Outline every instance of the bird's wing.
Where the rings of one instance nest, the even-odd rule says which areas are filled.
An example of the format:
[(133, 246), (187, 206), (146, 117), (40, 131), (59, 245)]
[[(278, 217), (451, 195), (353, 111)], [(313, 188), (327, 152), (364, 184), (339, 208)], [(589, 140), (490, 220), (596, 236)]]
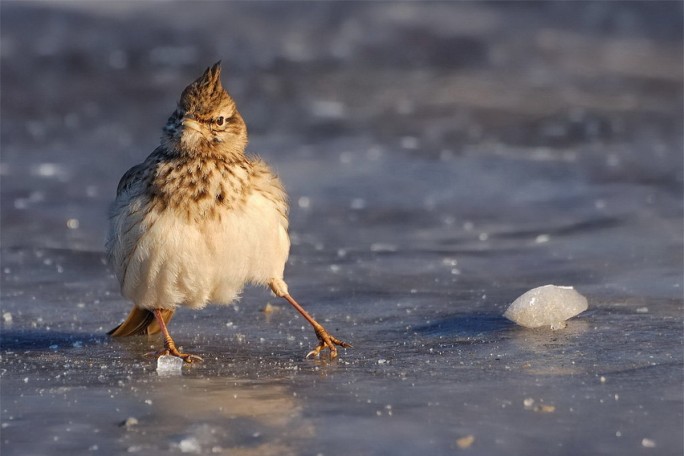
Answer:
[(146, 166), (145, 162), (132, 167), (127, 171), (124, 174), (118, 183), (116, 195), (118, 196), (127, 191), (134, 185), (142, 179)]
[(154, 170), (156, 164), (157, 164), (162, 160), (165, 150), (162, 146), (159, 146), (148, 156), (144, 162), (134, 166), (124, 173), (117, 186), (117, 197), (123, 193), (129, 190), (142, 180), (143, 180), (147, 173)]
[(288, 213), (289, 211), (287, 194), (278, 176), (269, 168), (267, 164), (257, 157), (251, 160), (252, 168), (253, 184), (256, 190), (272, 202), (274, 206), (281, 216), (281, 222), (286, 231), (288, 227)]
[(123, 284), (128, 263), (142, 234), (142, 222), (148, 211), (147, 200), (143, 197), (142, 192), (146, 187), (145, 182), (154, 174), (157, 164), (163, 159), (164, 149), (159, 146), (143, 163), (133, 166), (123, 175), (117, 187), (117, 195), (110, 208), (110, 217), (109, 230), (106, 242), (106, 249), (108, 261), (114, 268), (119, 281)]

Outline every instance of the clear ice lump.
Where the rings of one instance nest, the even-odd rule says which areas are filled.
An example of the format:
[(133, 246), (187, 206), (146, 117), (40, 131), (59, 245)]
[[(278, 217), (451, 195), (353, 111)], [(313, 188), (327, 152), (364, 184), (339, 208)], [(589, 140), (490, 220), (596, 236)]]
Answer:
[(546, 285), (529, 290), (519, 297), (508, 307), (503, 316), (519, 325), (529, 328), (548, 326), (552, 329), (563, 329), (566, 325), (565, 321), (588, 309), (587, 299), (570, 286)]
[(161, 355), (157, 360), (157, 373), (161, 375), (180, 375), (181, 371), (184, 361), (180, 358), (175, 356), (167, 355)]

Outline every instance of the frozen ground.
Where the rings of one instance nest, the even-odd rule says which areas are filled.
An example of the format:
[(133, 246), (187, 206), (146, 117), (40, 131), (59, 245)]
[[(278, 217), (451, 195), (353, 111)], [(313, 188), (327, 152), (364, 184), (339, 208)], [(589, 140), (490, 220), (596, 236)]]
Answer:
[[(448, 3), (216, 3), (2, 2), (1, 93), (2, 277), (0, 448), (3, 455), (212, 453), (237, 455), (594, 454), (683, 454), (682, 200), (682, 6), (678, 2)], [(142, 357), (159, 339), (109, 340), (105, 335), (129, 310), (102, 258), (107, 209), (120, 174), (149, 154), (184, 85), (217, 59), (224, 61), (224, 82), (233, 93), (251, 130), (251, 147), (276, 167), (291, 193), (293, 249), (287, 275), (292, 293), (339, 337), (355, 344), (334, 363), (302, 359), (316, 339), (303, 320), (263, 290), (249, 289), (236, 307), (179, 312), (170, 327), (178, 343), (207, 360), (174, 376), (157, 376), (153, 360)], [(520, 329), (501, 316), (507, 305), (527, 289), (549, 283), (573, 286), (589, 299), (589, 310), (558, 331)], [(278, 307), (270, 315), (260, 311), (269, 302)]]

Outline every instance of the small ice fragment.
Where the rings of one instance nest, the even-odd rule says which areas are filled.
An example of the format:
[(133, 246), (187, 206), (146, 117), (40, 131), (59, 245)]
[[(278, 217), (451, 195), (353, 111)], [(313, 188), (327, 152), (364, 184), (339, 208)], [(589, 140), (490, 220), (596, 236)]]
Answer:
[(134, 417), (128, 417), (128, 418), (120, 423), (118, 424), (122, 427), (126, 427), (124, 428), (129, 429), (132, 427), (136, 425), (138, 425), (138, 420)]
[(460, 438), (456, 440), (456, 443), (459, 448), (464, 449), (468, 448), (474, 443), (475, 439), (475, 437), (471, 434)]
[(649, 311), (648, 307), (643, 306), (645, 307), (640, 307), (636, 309), (636, 312), (639, 313), (648, 313)]
[(308, 196), (303, 196), (298, 199), (298, 206), (303, 209), (307, 209), (310, 208), (311, 204), (311, 200)]
[(525, 398), (523, 402), (524, 407), (530, 409), (528, 408), (532, 408), (534, 406), (535, 400), (532, 398)]
[(555, 412), (555, 406), (546, 404), (541, 404), (534, 407), (534, 411), (540, 413), (551, 413)]
[(180, 358), (175, 356), (167, 355), (163, 355), (158, 358), (157, 363), (157, 373), (160, 375), (180, 375), (181, 371), (184, 361)]
[(587, 299), (572, 288), (574, 287), (546, 285), (528, 291), (514, 301), (502, 316), (520, 325), (529, 328), (548, 326), (554, 329), (562, 329), (565, 325), (565, 321), (588, 309)]
[(540, 234), (535, 238), (535, 242), (539, 244), (542, 243), (546, 243), (550, 241), (550, 235), (546, 234)]
[(49, 163), (42, 163), (37, 165), (32, 168), (32, 173), (39, 176), (44, 177), (52, 177), (57, 175), (60, 171), (60, 166), (55, 164)]
[(3, 321), (7, 324), (8, 324), (12, 323), (13, 319), (12, 314), (9, 312), (4, 312), (2, 315)]
[(197, 453), (197, 454), (201, 453), (201, 447), (199, 442), (197, 438), (193, 437), (189, 437), (182, 440), (179, 444), (179, 448), (181, 452), (186, 453)]
[(377, 363), (383, 365), (381, 364), (386, 364), (388, 361), (385, 359), (378, 359)]
[(68, 228), (73, 230), (74, 229), (78, 229), (80, 225), (80, 224), (79, 220), (74, 218), (69, 218), (66, 223)]
[(457, 259), (447, 257), (449, 258), (443, 258), (442, 260), (442, 264), (446, 266), (457, 266), (458, 262)]
[(654, 440), (647, 438), (643, 438), (642, 441), (642, 446), (646, 448), (655, 448), (656, 446), (656, 444)]

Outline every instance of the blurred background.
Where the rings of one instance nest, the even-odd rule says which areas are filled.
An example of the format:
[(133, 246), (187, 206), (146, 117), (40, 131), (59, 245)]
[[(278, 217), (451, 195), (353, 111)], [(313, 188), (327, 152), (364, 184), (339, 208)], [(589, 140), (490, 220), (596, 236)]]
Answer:
[[(339, 155), (325, 170), (325, 187), (334, 187), (343, 167), (364, 168), (366, 156), (443, 162), (450, 168), (462, 168), (459, 157), (480, 156), (565, 163), (589, 180), (659, 183), (657, 187), (680, 194), (682, 121), (681, 6), (676, 2), (452, 2), (411, 3), (333, 2), (205, 2), (198, 4), (166, 2), (67, 2), (8, 2), (2, 6), (2, 240), (4, 246), (35, 245), (101, 250), (106, 224), (106, 203), (112, 199), (117, 180), (127, 168), (143, 160), (157, 145), (161, 130), (185, 86), (215, 61), (224, 61), (224, 83), (236, 99), (251, 132), (251, 151), (263, 155), (284, 174), (294, 200), (307, 195), (311, 210), (328, 203), (312, 175), (309, 163)], [(504, 198), (500, 188), (489, 189), (487, 173), (478, 176), (479, 188), (461, 188), (459, 182), (432, 183), (430, 174), (409, 175), (407, 181), (393, 181), (390, 162), (382, 171), (364, 176), (361, 189), (341, 186), (342, 197), (370, 199), (399, 194), (435, 201), (452, 187), (460, 191), (448, 196), (461, 206), (474, 199), (476, 213), (453, 212), (458, 220), (488, 213), (489, 192)], [(509, 194), (530, 183), (520, 181), (503, 192)]]
[[(660, 454), (682, 454), (682, 282), (683, 84), (682, 3), (677, 1), (485, 2), (213, 2), (3, 1), (0, 5), (0, 182), (2, 321), (2, 454), (158, 452), (253, 454), (450, 454), (466, 446), (476, 454), (639, 454), (654, 446)], [(155, 341), (111, 342), (102, 335), (122, 319), (128, 308), (103, 257), (108, 208), (121, 175), (152, 152), (183, 88), (217, 60), (223, 61), (223, 83), (236, 100), (250, 132), (250, 152), (264, 157), (283, 179), (291, 198), (292, 255), (286, 274), (291, 291), (339, 337), (355, 344), (336, 365), (301, 360), (316, 340), (289, 308), (268, 316), (258, 311), (270, 300), (265, 290), (247, 290), (238, 307), (179, 312), (171, 328), (177, 342), (210, 361), (172, 380), (157, 378), (152, 361), (141, 358)], [(524, 290), (548, 283), (574, 286), (589, 298), (590, 310), (559, 334), (516, 329), (499, 315)], [(181, 414), (170, 405), (187, 393), (195, 399)], [(128, 417), (137, 417), (138, 427), (118, 427)]]

